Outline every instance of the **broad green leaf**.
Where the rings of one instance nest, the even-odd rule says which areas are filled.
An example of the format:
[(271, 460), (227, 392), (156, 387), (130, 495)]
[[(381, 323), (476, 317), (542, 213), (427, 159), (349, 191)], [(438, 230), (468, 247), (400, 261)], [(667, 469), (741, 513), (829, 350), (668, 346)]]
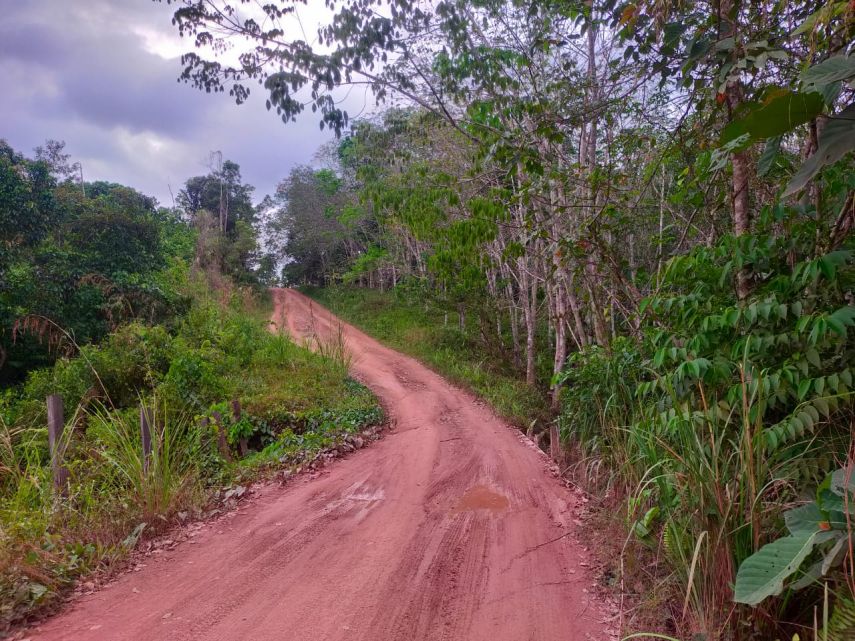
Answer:
[(824, 86), (819, 90), (826, 104), (830, 106), (834, 106), (842, 90), (842, 82), (835, 82)]
[(781, 90), (760, 106), (751, 111), (747, 116), (733, 122), (726, 127), (722, 135), (722, 142), (729, 142), (747, 133), (753, 141), (779, 136), (787, 133), (796, 127), (817, 117), (824, 109), (824, 101), (821, 95), (815, 92), (805, 93), (794, 92), (787, 90)]
[(851, 492), (855, 492), (855, 471), (845, 469), (844, 467), (833, 472), (831, 476), (830, 487), (831, 491), (842, 497), (847, 489)]
[(851, 327), (855, 326), (855, 306), (850, 305), (841, 308), (834, 312), (830, 317), (846, 326)]
[(836, 333), (842, 337), (846, 337), (847, 333), (846, 326), (841, 322), (833, 316), (829, 316), (826, 320), (830, 328)]
[(785, 580), (795, 573), (814, 548), (817, 543), (828, 538), (820, 536), (826, 532), (813, 532), (784, 537), (766, 545), (742, 562), (737, 573), (734, 589), (734, 602), (755, 606), (768, 597), (779, 594), (783, 591)]
[(801, 82), (804, 88), (809, 91), (817, 91), (822, 87), (831, 83), (855, 77), (855, 56), (846, 56), (840, 55), (828, 59), (805, 70), (801, 76)]
[(697, 378), (699, 371), (697, 364), (691, 361), (687, 361), (678, 368), (678, 372), (684, 371), (688, 371), (688, 373)]
[(759, 159), (758, 164), (758, 175), (765, 176), (771, 169), (778, 155), (783, 137), (781, 136), (774, 136), (776, 137), (769, 138)]
[(855, 149), (855, 103), (848, 106), (841, 112), (831, 117), (821, 134), (818, 149), (810, 158), (805, 161), (793, 177), (784, 192), (783, 197), (790, 196), (804, 189), (813, 177), (826, 166), (835, 163), (850, 151)]
[(786, 526), (791, 535), (810, 534), (821, 530), (820, 525), (825, 519), (823, 514), (816, 502), (812, 501), (803, 505), (786, 511), (784, 517)]
[(849, 530), (849, 522), (853, 520), (852, 516), (847, 517), (847, 513), (851, 515), (855, 514), (855, 505), (851, 501), (847, 503), (844, 498), (826, 489), (819, 492), (819, 502), (823, 510), (826, 514), (827, 529), (834, 530)]

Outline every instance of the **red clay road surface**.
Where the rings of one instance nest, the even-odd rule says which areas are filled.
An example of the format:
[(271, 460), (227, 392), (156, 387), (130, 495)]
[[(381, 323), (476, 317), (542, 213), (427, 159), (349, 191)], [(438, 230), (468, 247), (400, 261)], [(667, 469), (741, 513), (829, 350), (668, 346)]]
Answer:
[[(473, 398), (416, 361), (387, 348), (352, 327), (342, 326), (353, 360), (353, 372), (380, 397), (395, 427), (383, 439), (327, 467), (318, 478), (301, 477), (284, 487), (272, 483), (235, 515), (206, 525), (197, 536), (166, 553), (150, 557), (142, 570), (125, 574), (107, 588), (73, 602), (62, 614), (29, 631), (32, 640), (205, 641), (569, 641), (606, 638), (609, 615), (595, 596), (585, 569), (584, 531), (575, 524), (575, 497), (548, 473), (548, 460), (532, 445)], [(276, 322), (297, 336), (323, 335), (339, 323), (325, 310), (293, 290), (275, 290)]]

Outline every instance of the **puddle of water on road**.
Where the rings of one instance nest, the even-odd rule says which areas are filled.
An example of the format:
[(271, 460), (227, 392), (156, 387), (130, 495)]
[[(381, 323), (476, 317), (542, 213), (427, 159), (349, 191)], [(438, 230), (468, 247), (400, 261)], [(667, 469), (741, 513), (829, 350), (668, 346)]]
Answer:
[(454, 513), (484, 509), (495, 512), (505, 510), (510, 506), (507, 497), (497, 493), (484, 486), (479, 485), (472, 488), (466, 492), (452, 511)]

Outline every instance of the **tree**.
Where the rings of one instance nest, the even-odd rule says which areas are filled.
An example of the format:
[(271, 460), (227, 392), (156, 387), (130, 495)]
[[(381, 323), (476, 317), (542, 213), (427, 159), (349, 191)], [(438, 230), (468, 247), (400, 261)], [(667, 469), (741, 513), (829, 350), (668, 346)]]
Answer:
[(70, 162), (71, 155), (65, 152), (65, 141), (47, 140), (43, 146), (37, 146), (35, 149), (35, 161), (42, 162), (49, 166), (51, 173), (58, 182), (72, 181), (81, 176), (82, 180), (81, 167), (79, 162)]
[(191, 177), (186, 182), (184, 188), (180, 190), (177, 199), (178, 204), (190, 218), (202, 210), (217, 214), (221, 220), (222, 232), (227, 233), (233, 231), (238, 221), (243, 221), (250, 225), (254, 224), (256, 213), (252, 202), (253, 186), (243, 183), (239, 165), (229, 160), (225, 160), (220, 168), (204, 176)]
[(340, 218), (347, 215), (345, 208), (352, 197), (342, 190), (341, 179), (330, 169), (317, 170), (306, 166), (300, 166), (293, 169), (288, 177), (279, 184), (272, 202), (273, 211), (269, 227), (275, 251), (286, 260), (282, 272), (285, 282), (293, 284), (324, 284), (343, 274), (352, 258), (361, 250), (354, 245), (359, 241), (352, 237)]
[[(177, 296), (160, 285), (158, 273), (165, 268), (170, 257), (180, 259), (186, 250), (188, 230), (167, 210), (158, 209), (156, 200), (124, 185), (103, 182), (87, 183), (85, 192), (69, 180), (57, 183), (63, 166), (70, 166), (61, 143), (50, 143), (38, 153), (42, 160), (30, 160), (0, 142), (0, 277), (0, 385), (18, 382), (30, 369), (48, 364), (77, 345), (97, 341), (123, 322), (136, 318), (153, 321), (167, 317)], [(74, 342), (67, 341), (65, 332), (73, 336)]]

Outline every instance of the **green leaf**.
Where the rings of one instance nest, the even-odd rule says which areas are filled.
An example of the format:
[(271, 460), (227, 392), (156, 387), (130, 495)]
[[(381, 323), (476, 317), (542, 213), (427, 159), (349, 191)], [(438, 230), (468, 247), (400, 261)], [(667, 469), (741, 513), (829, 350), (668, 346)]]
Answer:
[(821, 368), (821, 360), (818, 351), (814, 348), (808, 348), (805, 353), (805, 357), (809, 363), (813, 365), (817, 368)]
[(784, 192), (783, 197), (790, 196), (804, 189), (813, 177), (826, 166), (835, 163), (855, 147), (855, 103), (848, 106), (841, 112), (832, 116), (821, 133), (818, 149), (810, 158), (805, 161), (793, 177)]
[(855, 306), (846, 306), (839, 309), (832, 314), (831, 314), (830, 318), (835, 320), (846, 326), (851, 327), (855, 326)]
[(771, 169), (779, 153), (781, 143), (783, 139), (783, 136), (776, 136), (769, 138), (759, 159), (758, 164), (758, 175), (763, 176), (767, 175)]
[(827, 515), (826, 521), (832, 529), (841, 530), (848, 530), (851, 517), (847, 517), (847, 513), (851, 515), (855, 514), (855, 502), (838, 495), (827, 489), (820, 491), (818, 500), (822, 509)]
[(715, 50), (720, 52), (732, 50), (735, 46), (735, 37), (729, 37), (723, 39), (719, 41), (715, 44)]
[(821, 529), (819, 524), (825, 520), (825, 518), (817, 503), (812, 501), (801, 506), (788, 510), (784, 513), (784, 517), (786, 526), (791, 535), (795, 535), (808, 534), (820, 531)]
[(801, 76), (801, 83), (806, 90), (813, 91), (818, 91), (824, 86), (838, 81), (845, 80), (855, 76), (855, 56), (846, 56), (840, 55), (828, 59), (805, 70)]
[(855, 472), (842, 468), (832, 472), (829, 489), (839, 496), (844, 496), (846, 491), (855, 492)]
[(800, 401), (804, 399), (809, 391), (811, 386), (812, 380), (808, 378), (801, 380), (798, 386), (797, 395)]
[(687, 369), (689, 370), (693, 377), (698, 378), (700, 377), (700, 363), (695, 360), (687, 361)]
[(742, 562), (737, 573), (734, 590), (734, 602), (752, 605), (757, 605), (767, 597), (779, 594), (783, 591), (785, 580), (795, 573), (811, 552), (816, 544), (828, 537), (821, 537), (827, 532), (812, 532), (781, 538), (766, 545)]
[(769, 100), (752, 110), (744, 117), (729, 124), (722, 133), (722, 143), (729, 142), (747, 133), (753, 141), (780, 136), (789, 132), (796, 127), (817, 117), (824, 109), (824, 101), (820, 93), (802, 93), (779, 89)]
[(724, 319), (727, 324), (731, 327), (735, 327), (738, 323), (740, 315), (740, 310), (736, 308), (729, 308), (724, 314)]
[(839, 390), (839, 385), (840, 379), (837, 374), (831, 374), (826, 378), (826, 382), (829, 389), (831, 393), (837, 394)]
[(846, 337), (847, 333), (846, 326), (841, 322), (833, 316), (829, 316), (826, 320), (830, 328), (836, 333), (842, 337)]
[(730, 125), (723, 133), (724, 144), (717, 149), (713, 150), (710, 160), (709, 172), (713, 172), (720, 171), (726, 167), (732, 154), (740, 151), (746, 148), (752, 141), (749, 133), (741, 133), (731, 131)]

